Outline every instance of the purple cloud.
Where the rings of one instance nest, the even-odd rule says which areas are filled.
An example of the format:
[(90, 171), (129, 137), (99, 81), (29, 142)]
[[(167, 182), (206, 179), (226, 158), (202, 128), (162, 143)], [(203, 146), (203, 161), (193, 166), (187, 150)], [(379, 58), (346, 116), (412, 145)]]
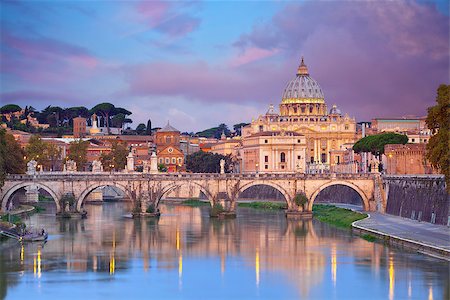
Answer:
[(201, 20), (191, 15), (189, 11), (186, 11), (186, 8), (189, 8), (195, 3), (191, 2), (179, 2), (157, 1), (143, 1), (136, 4), (135, 9), (137, 16), (137, 21), (138, 21), (146, 25), (146, 30), (151, 29), (155, 30), (170, 37), (182, 37), (197, 29), (201, 22)]
[(83, 77), (83, 73), (90, 73), (98, 64), (98, 59), (83, 48), (60, 41), (44, 37), (36, 38), (27, 38), (17, 36), (3, 30), (1, 37), (2, 44), (0, 48), (1, 60), (1, 74), (14, 76), (28, 84), (33, 83), (44, 83), (48, 84), (65, 82), (79, 76)]
[(242, 50), (254, 47), (270, 50), (279, 48), (284, 50), (285, 58), (294, 63), (302, 53), (305, 57), (313, 78), (318, 80), (325, 92), (328, 104), (336, 103), (349, 113), (363, 119), (379, 116), (400, 116), (406, 114), (424, 115), (428, 106), (433, 105), (436, 87), (441, 83), (448, 83), (449, 61), (449, 18), (438, 12), (434, 6), (409, 2), (398, 1), (394, 2), (310, 2), (290, 5), (273, 17), (271, 22), (258, 25), (252, 32), (242, 35), (234, 45)]

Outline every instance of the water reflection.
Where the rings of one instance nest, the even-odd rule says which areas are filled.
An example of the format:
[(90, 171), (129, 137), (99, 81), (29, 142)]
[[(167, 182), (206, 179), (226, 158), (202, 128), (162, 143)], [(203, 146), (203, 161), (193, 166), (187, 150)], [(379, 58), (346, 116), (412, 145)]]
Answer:
[[(41, 284), (43, 295), (47, 291), (60, 297), (78, 287), (73, 296), (95, 293), (101, 285), (108, 296), (118, 297), (123, 289), (129, 293), (128, 298), (142, 296), (149, 289), (161, 297), (210, 298), (220, 294), (222, 298), (238, 297), (287, 298), (364, 298), (369, 294), (380, 299), (443, 297), (448, 281), (448, 263), (424, 256), (408, 253), (402, 253), (379, 244), (370, 243), (346, 232), (315, 221), (287, 221), (282, 212), (261, 212), (249, 209), (240, 209), (236, 220), (215, 220), (209, 218), (207, 209), (168, 205), (161, 208), (162, 214), (161, 219), (126, 219), (121, 216), (129, 209), (125, 203), (112, 203), (101, 205), (86, 205), (90, 217), (85, 220), (58, 220), (53, 217), (34, 215), (29, 222), (38, 228), (45, 227), (49, 231), (50, 239), (45, 245), (2, 243), (0, 255), (0, 296), (15, 298), (32, 295), (30, 287)], [(89, 280), (82, 285), (71, 282), (71, 273), (88, 275)], [(116, 283), (112, 285), (105, 280), (105, 276)], [(388, 270), (386, 275), (378, 270)], [(33, 280), (27, 279), (31, 273)]]

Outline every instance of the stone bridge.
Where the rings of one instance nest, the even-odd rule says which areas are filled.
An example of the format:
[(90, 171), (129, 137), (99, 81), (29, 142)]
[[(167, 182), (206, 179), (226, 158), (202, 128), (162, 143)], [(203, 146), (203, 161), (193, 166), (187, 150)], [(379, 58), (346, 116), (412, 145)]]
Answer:
[[(151, 204), (156, 209), (162, 198), (176, 189), (196, 189), (202, 191), (212, 205), (219, 203), (231, 214), (236, 211), (236, 203), (241, 193), (252, 186), (261, 185), (270, 186), (279, 191), (284, 197), (288, 207), (288, 212), (295, 214), (310, 213), (315, 199), (322, 190), (333, 185), (344, 185), (353, 189), (361, 196), (363, 208), (367, 211), (381, 210), (386, 206), (377, 189), (380, 178), (374, 174), (303, 174), (293, 173), (271, 174), (212, 174), (178, 173), (153, 174), (143, 173), (99, 173), (77, 172), (72, 173), (58, 172), (44, 172), (33, 175), (8, 175), (0, 193), (1, 205), (1, 211), (7, 211), (12, 194), (22, 188), (42, 189), (48, 192), (55, 201), (58, 213), (64, 210), (61, 200), (64, 195), (70, 194), (73, 200), (71, 211), (76, 212), (81, 212), (86, 198), (92, 191), (100, 187), (109, 186), (120, 188), (136, 205), (137, 209), (144, 213)], [(309, 201), (302, 206), (296, 205), (295, 196), (300, 193), (305, 194)]]

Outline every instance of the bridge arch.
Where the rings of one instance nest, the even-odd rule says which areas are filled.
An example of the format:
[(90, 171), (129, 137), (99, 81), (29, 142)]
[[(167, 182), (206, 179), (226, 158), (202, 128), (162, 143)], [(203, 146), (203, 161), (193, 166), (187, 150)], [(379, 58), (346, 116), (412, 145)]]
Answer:
[(311, 195), (310, 200), (308, 206), (308, 210), (312, 211), (312, 207), (316, 198), (321, 191), (328, 187), (338, 185), (343, 185), (349, 187), (358, 193), (362, 200), (363, 210), (365, 211), (369, 210), (369, 199), (363, 190), (362, 190), (356, 185), (352, 183), (351, 182), (338, 180), (339, 181), (333, 181), (326, 183), (321, 186)]
[(94, 190), (100, 187), (111, 186), (121, 189), (126, 195), (128, 197), (133, 201), (135, 200), (132, 193), (130, 191), (127, 187), (121, 184), (114, 182), (99, 182), (91, 185), (86, 188), (80, 195), (77, 200), (77, 211), (81, 211), (81, 208), (84, 202), (86, 197)]
[(30, 182), (26, 182), (17, 184), (12, 187), (6, 192), (1, 200), (1, 205), (2, 211), (6, 211), (7, 209), (8, 202), (9, 198), (13, 195), (13, 193), (20, 189), (25, 187), (34, 185), (38, 187), (39, 189), (43, 189), (49, 193), (51, 195), (55, 202), (57, 210), (55, 211), (59, 212), (60, 210), (59, 198), (55, 192), (49, 187), (48, 186), (41, 183), (29, 181)]
[(288, 206), (289, 208), (290, 206), (291, 198), (288, 192), (278, 184), (268, 181), (261, 181), (263, 182), (256, 181), (252, 181), (240, 187), (237, 193), (235, 201), (236, 200), (238, 200), (239, 195), (243, 192), (249, 188), (253, 186), (263, 185), (272, 187), (278, 191), (283, 195)]
[(187, 184), (192, 184), (197, 186), (201, 192), (203, 192), (207, 197), (212, 207), (214, 199), (213, 195), (204, 187), (200, 184), (192, 181), (192, 182), (187, 183), (175, 182), (168, 185), (162, 188), (162, 189), (156, 200), (155, 207), (158, 207), (161, 200), (164, 196), (177, 188), (179, 188)]

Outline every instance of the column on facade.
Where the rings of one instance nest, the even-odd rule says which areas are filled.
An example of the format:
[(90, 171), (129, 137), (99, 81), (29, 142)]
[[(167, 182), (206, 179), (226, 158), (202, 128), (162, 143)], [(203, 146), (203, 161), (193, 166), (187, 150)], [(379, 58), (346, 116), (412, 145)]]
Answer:
[(314, 162), (318, 162), (319, 161), (318, 156), (319, 147), (318, 146), (318, 140), (316, 139), (314, 139)]
[[(330, 151), (331, 150), (330, 143), (330, 139), (327, 138), (327, 150), (326, 148), (327, 154), (327, 162), (330, 166), (332, 164), (331, 160)], [(334, 162), (333, 163), (334, 165)]]

